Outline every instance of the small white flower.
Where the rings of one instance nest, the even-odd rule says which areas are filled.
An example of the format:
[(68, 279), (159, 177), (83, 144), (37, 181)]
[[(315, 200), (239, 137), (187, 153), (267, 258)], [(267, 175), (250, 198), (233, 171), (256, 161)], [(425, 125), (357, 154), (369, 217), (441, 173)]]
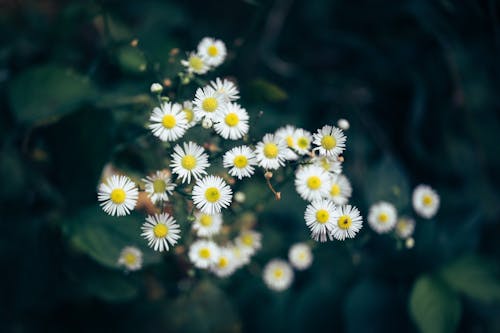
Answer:
[(182, 110), (184, 113), (186, 117), (187, 123), (187, 128), (190, 128), (196, 125), (199, 119), (196, 117), (193, 109), (193, 105), (191, 101), (184, 101), (182, 106)]
[(148, 127), (152, 130), (152, 134), (164, 141), (174, 141), (182, 137), (185, 133), (187, 129), (187, 120), (180, 104), (167, 102), (161, 105), (161, 107), (155, 107), (150, 118), (151, 123)]
[(332, 240), (332, 232), (336, 222), (335, 218), (336, 210), (335, 205), (331, 201), (322, 199), (324, 200), (318, 200), (313, 202), (307, 206), (304, 216), (307, 225), (311, 231), (311, 236), (314, 240), (324, 242), (327, 240), (327, 235), (330, 240)]
[(112, 216), (124, 216), (130, 214), (130, 211), (134, 209), (138, 198), (138, 190), (136, 184), (127, 177), (120, 175), (113, 175), (100, 185), (98, 195), (98, 201), (101, 201), (100, 205), (106, 213)]
[(154, 175), (145, 177), (147, 178), (142, 180), (145, 184), (145, 190), (154, 205), (157, 202), (164, 202), (169, 200), (169, 195), (172, 195), (174, 189), (176, 185), (171, 182), (171, 178), (169, 173), (165, 171), (157, 171)]
[(319, 152), (320, 155), (327, 156), (333, 156), (335, 157), (342, 153), (345, 149), (346, 136), (344, 135), (342, 130), (333, 126), (326, 125), (317, 131), (314, 135), (314, 139), (313, 143), (318, 146), (314, 150)]
[(197, 119), (208, 119), (213, 120), (216, 115), (226, 103), (222, 97), (222, 95), (218, 94), (213, 88), (209, 86), (205, 86), (205, 87), (197, 89), (193, 103), (195, 115)]
[(337, 175), (338, 174), (332, 174), (330, 180), (330, 189), (326, 198), (332, 201), (337, 205), (342, 205), (347, 203), (349, 198), (350, 198), (352, 193), (352, 189), (351, 185), (349, 181), (345, 176), (341, 174)]
[(150, 87), (150, 89), (151, 93), (156, 94), (160, 94), (163, 90), (163, 88), (161, 84), (157, 83), (153, 83)]
[(322, 168), (315, 165), (307, 165), (309, 166), (300, 167), (297, 171), (295, 177), (295, 185), (297, 193), (305, 200), (309, 201), (318, 200), (324, 197), (327, 197), (330, 189), (330, 174), (326, 173)]
[(285, 164), (287, 146), (283, 140), (280, 140), (272, 134), (266, 134), (263, 138), (257, 145), (255, 151), (258, 164), (263, 168), (272, 170), (277, 169)]
[(198, 53), (208, 65), (215, 67), (218, 66), (224, 62), (227, 53), (225, 44), (220, 40), (208, 37), (204, 37), (200, 42), (197, 47)]
[(195, 206), (204, 213), (208, 214), (212, 214), (220, 213), (222, 208), (226, 208), (230, 205), (232, 198), (232, 190), (221, 177), (209, 175), (200, 180), (197, 181), (192, 191), (192, 196)]
[(312, 263), (313, 259), (312, 252), (310, 246), (305, 243), (296, 243), (291, 247), (289, 251), (288, 256), (290, 262), (293, 267), (299, 270), (304, 270), (310, 267)]
[(255, 155), (253, 151), (247, 146), (242, 146), (233, 148), (225, 153), (223, 157), (223, 165), (225, 168), (229, 168), (229, 174), (240, 179), (244, 177), (251, 177), (254, 172), (254, 167), (257, 163)]
[(130, 271), (134, 271), (139, 270), (142, 266), (143, 261), (143, 257), (142, 252), (137, 248), (132, 246), (128, 246), (123, 248), (119, 255), (118, 264), (120, 266), (125, 266), (126, 270)]
[(294, 152), (297, 148), (296, 138), (295, 136), (296, 132), (296, 128), (291, 125), (287, 125), (284, 127), (282, 127), (275, 131), (275, 135), (278, 139), (284, 141), (288, 147), (285, 151), (285, 158), (288, 160), (298, 160), (298, 155)]
[(313, 164), (322, 167), (325, 171), (333, 173), (338, 174), (342, 173), (342, 162), (338, 161), (337, 157), (327, 156), (317, 156), (312, 159)]
[(175, 174), (177, 174), (180, 179), (181, 177), (183, 184), (184, 182), (191, 183), (191, 176), (196, 180), (207, 174), (205, 169), (209, 167), (208, 157), (203, 148), (195, 143), (190, 141), (189, 143), (183, 142), (183, 148), (179, 145), (174, 146), (174, 152), (172, 155), (172, 161), (170, 166)]
[(251, 256), (256, 253), (256, 251), (260, 249), (262, 245), (262, 236), (260, 233), (253, 230), (243, 230), (240, 234), (235, 240), (237, 246), (244, 252)]
[(190, 52), (186, 60), (181, 60), (181, 64), (186, 67), (188, 72), (202, 75), (200, 74), (205, 74), (209, 69), (210, 68), (208, 64), (201, 56), (194, 52)]
[(415, 229), (415, 221), (413, 218), (407, 217), (400, 217), (397, 222), (396, 224), (395, 231), (398, 237), (402, 239), (406, 239), (412, 236)]
[(347, 238), (354, 238), (359, 231), (362, 227), (362, 218), (359, 211), (356, 207), (349, 205), (343, 205), (337, 207), (334, 216), (334, 224), (331, 232), (332, 236), (338, 240), (344, 240)]
[(222, 214), (218, 213), (218, 214), (211, 215), (200, 212), (195, 212), (194, 217), (195, 215), (195, 220), (192, 227), (196, 232), (198, 237), (210, 237), (215, 235), (219, 233), (222, 225)]
[(371, 227), (375, 231), (380, 234), (386, 233), (392, 230), (395, 226), (397, 219), (397, 212), (394, 206), (387, 202), (380, 202), (371, 206), (369, 211), (368, 218), (368, 222)]
[(285, 290), (290, 287), (294, 276), (293, 271), (290, 265), (285, 261), (278, 259), (273, 259), (264, 267), (263, 274), (263, 279), (266, 285), (271, 289), (277, 291), (281, 291)]
[(235, 267), (238, 268), (242, 267), (248, 264), (250, 261), (251, 254), (242, 247), (236, 244), (236, 245), (233, 244), (228, 247), (232, 252), (233, 253), (233, 257), (235, 261)]
[(225, 277), (229, 276), (234, 273), (237, 268), (236, 261), (233, 251), (229, 248), (220, 248), (219, 254), (216, 260), (215, 264), (213, 264), (211, 270), (219, 277)]
[(219, 248), (214, 242), (206, 240), (197, 240), (191, 244), (188, 255), (190, 260), (194, 265), (195, 267), (205, 269), (210, 267), (214, 264), (216, 264), (219, 254)]
[(210, 85), (214, 88), (217, 93), (221, 95), (226, 102), (234, 101), (238, 99), (239, 99), (239, 93), (238, 89), (235, 84), (231, 81), (226, 79), (222, 80), (220, 78), (216, 78), (216, 80), (210, 82)]
[(240, 139), (248, 133), (249, 127), (248, 122), (249, 118), (248, 114), (246, 110), (236, 103), (225, 103), (220, 109), (213, 119), (214, 121), (214, 128), (216, 132), (224, 138), (233, 140)]
[(294, 135), (295, 139), (295, 150), (301, 155), (305, 155), (309, 153), (313, 139), (311, 133), (303, 129), (300, 128), (295, 131)]
[(159, 214), (151, 215), (146, 218), (146, 222), (142, 225), (141, 229), (143, 231), (141, 235), (148, 241), (148, 245), (156, 251), (160, 251), (161, 252), (169, 250), (169, 245), (174, 246), (180, 237), (180, 228), (173, 217), (166, 213)]
[(350, 127), (350, 125), (347, 119), (342, 118), (337, 121), (337, 126), (341, 129), (345, 131), (349, 129)]
[(419, 185), (414, 189), (412, 199), (414, 209), (419, 216), (429, 219), (433, 217), (437, 212), (439, 208), (440, 204), (440, 198), (438, 194), (429, 186), (425, 185)]

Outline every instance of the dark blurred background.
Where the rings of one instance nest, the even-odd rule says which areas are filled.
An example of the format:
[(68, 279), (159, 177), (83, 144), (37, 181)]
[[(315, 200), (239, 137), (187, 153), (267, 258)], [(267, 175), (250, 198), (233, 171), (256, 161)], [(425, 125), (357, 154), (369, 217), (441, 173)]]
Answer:
[[(500, 332), (500, 286), (498, 266), (500, 256), (499, 143), (500, 33), (498, 1), (401, 0), (397, 1), (300, 0), (254, 1), (26, 1), (0, 0), (0, 143), (0, 196), (2, 236), (0, 242), (0, 332), (307, 332)], [(280, 294), (267, 290), (257, 268), (275, 256), (285, 258), (290, 244), (309, 239), (302, 216), (305, 206), (288, 187), (281, 202), (274, 203), (259, 216), (259, 228), (264, 234), (264, 247), (252, 265), (224, 281), (202, 274), (190, 279), (174, 254), (159, 257), (147, 251), (144, 270), (128, 275), (115, 266), (120, 248), (131, 243), (145, 247), (136, 229), (145, 214), (140, 212), (118, 222), (102, 214), (96, 201), (96, 189), (103, 167), (109, 162), (128, 172), (143, 175), (166, 165), (151, 150), (152, 137), (143, 138), (144, 125), (154, 104), (148, 88), (155, 81), (177, 84), (178, 60), (207, 35), (224, 40), (230, 52), (226, 63), (214, 75), (235, 77), (241, 89), (241, 102), (253, 117), (262, 109), (265, 115), (251, 131), (258, 136), (289, 123), (312, 130), (346, 117), (350, 122), (344, 172), (353, 181), (353, 202), (366, 218), (370, 204), (380, 200), (393, 201), (401, 214), (412, 214), (411, 191), (419, 183), (431, 184), (441, 196), (441, 208), (434, 220), (417, 220), (414, 249), (406, 249), (403, 243), (389, 236), (378, 236), (366, 225), (356, 240), (318, 244), (312, 269), (298, 273), (291, 289)], [(182, 98), (192, 98), (188, 88)]]

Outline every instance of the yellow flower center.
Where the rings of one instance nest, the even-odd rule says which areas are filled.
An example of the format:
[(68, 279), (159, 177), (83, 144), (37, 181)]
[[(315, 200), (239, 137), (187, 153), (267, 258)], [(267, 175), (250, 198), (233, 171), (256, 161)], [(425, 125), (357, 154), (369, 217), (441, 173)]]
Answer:
[(407, 226), (408, 226), (406, 221), (402, 219), (403, 220), (399, 220), (396, 226), (396, 229), (401, 233), (405, 233), (405, 232), (407, 228)]
[(304, 252), (300, 252), (298, 255), (298, 259), (301, 260), (305, 260), (306, 258), (306, 254)]
[(191, 170), (196, 167), (197, 162), (195, 157), (192, 155), (186, 155), (182, 158), (181, 163), (181, 164), (184, 169)]
[(350, 228), (352, 224), (352, 220), (350, 216), (348, 215), (343, 215), (339, 217), (337, 223), (339, 228), (345, 230), (349, 229)]
[(176, 120), (174, 116), (169, 114), (168, 114), (164, 116), (162, 120), (162, 123), (165, 128), (170, 129), (174, 128), (176, 124)]
[(341, 192), (340, 186), (337, 184), (333, 184), (330, 191), (330, 194), (335, 197), (335, 196), (339, 196)]
[(204, 64), (202, 59), (200, 57), (193, 55), (189, 57), (189, 66), (195, 70), (195, 71), (199, 71), (203, 69)]
[(216, 46), (215, 45), (211, 45), (207, 48), (207, 52), (209, 56), (213, 57), (217, 56), (219, 52)]
[(301, 137), (297, 140), (297, 144), (299, 148), (303, 149), (307, 149), (309, 146), (309, 140), (305, 137)]
[(384, 223), (386, 223), (388, 221), (389, 217), (387, 213), (380, 213), (378, 217), (379, 221), (379, 222)]
[(193, 110), (186, 108), (182, 110), (185, 114), (186, 118), (188, 122), (192, 122), (194, 118), (194, 114)]
[(321, 140), (321, 146), (327, 150), (330, 150), (336, 146), (336, 140), (333, 136), (329, 135), (325, 135)]
[(203, 248), (199, 250), (199, 256), (204, 259), (209, 259), (211, 255), (211, 254), (210, 250), (207, 248)]
[(153, 189), (154, 193), (164, 193), (166, 189), (166, 185), (165, 181), (161, 179), (158, 179), (153, 182)]
[(276, 279), (280, 279), (283, 275), (283, 270), (279, 268), (278, 268), (274, 270), (273, 274)]
[(212, 97), (208, 97), (203, 100), (202, 105), (203, 110), (207, 112), (214, 112), (217, 108), (218, 106), (218, 102), (216, 98)]
[(132, 253), (126, 253), (123, 257), (125, 264), (130, 265), (134, 265), (137, 261), (137, 257)]
[(244, 168), (248, 165), (248, 161), (246, 156), (242, 155), (238, 155), (234, 158), (233, 162), (236, 167), (242, 169), (240, 168)]
[(237, 114), (235, 113), (228, 113), (225, 118), (225, 122), (228, 126), (233, 127), (237, 125), (239, 121), (239, 118)]
[(125, 201), (126, 197), (126, 194), (124, 190), (120, 188), (115, 188), (117, 189), (113, 189), (110, 195), (110, 198), (113, 203), (117, 204), (121, 204)]
[(325, 171), (329, 171), (330, 169), (330, 163), (328, 159), (326, 158), (322, 158), (320, 162), (321, 166)]
[(432, 204), (433, 202), (432, 197), (429, 195), (424, 195), (422, 200), (423, 204), (427, 206)]
[(286, 139), (286, 140), (288, 147), (292, 148), (293, 146), (294, 148), (294, 140), (292, 136), (288, 136)]
[(312, 190), (317, 190), (321, 185), (321, 179), (317, 176), (312, 176), (307, 179), (307, 186)]
[(268, 143), (264, 145), (264, 147), (263, 152), (266, 158), (273, 159), (277, 157), (278, 155), (279, 150), (277, 145), (274, 143)]
[(321, 209), (316, 212), (316, 219), (319, 223), (324, 224), (329, 221), (330, 216), (329, 212), (325, 209)]
[(220, 257), (219, 260), (218, 264), (219, 268), (224, 268), (228, 266), (229, 262), (227, 258), (225, 257)]
[(241, 238), (243, 243), (248, 246), (252, 246), (254, 241), (252, 235), (248, 234), (241, 236)]
[(206, 200), (212, 203), (217, 202), (220, 198), (220, 192), (218, 188), (214, 187), (209, 187), (205, 192), (205, 196)]
[(202, 214), (200, 218), (200, 224), (204, 226), (204, 227), (208, 227), (212, 225), (212, 216), (206, 214)]
[(158, 238), (163, 238), (167, 235), (169, 230), (167, 226), (164, 224), (160, 223), (154, 226), (153, 231), (154, 235)]

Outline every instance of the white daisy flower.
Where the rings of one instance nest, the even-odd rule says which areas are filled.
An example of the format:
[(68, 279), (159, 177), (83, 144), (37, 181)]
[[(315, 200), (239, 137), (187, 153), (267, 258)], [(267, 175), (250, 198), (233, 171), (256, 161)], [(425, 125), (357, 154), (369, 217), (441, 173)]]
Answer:
[(189, 143), (183, 142), (183, 148), (179, 145), (174, 146), (174, 152), (171, 156), (172, 160), (170, 166), (175, 174), (177, 174), (180, 179), (181, 177), (183, 184), (184, 182), (191, 183), (191, 176), (196, 180), (200, 179), (202, 176), (207, 174), (205, 169), (209, 167), (208, 157), (203, 148), (195, 143), (190, 141)]
[(210, 82), (210, 85), (214, 88), (217, 93), (221, 95), (226, 102), (234, 101), (240, 98), (239, 96), (239, 92), (237, 86), (232, 81), (225, 79), (221, 80), (220, 78), (216, 78), (216, 80)]
[(309, 153), (313, 139), (311, 133), (303, 129), (299, 128), (295, 132), (294, 136), (296, 145), (295, 146), (295, 150), (301, 155), (305, 155)]
[(325, 171), (333, 173), (338, 174), (342, 173), (342, 164), (341, 162), (337, 160), (337, 157), (325, 156), (317, 156), (312, 159), (312, 163), (315, 165), (322, 167)]
[(214, 122), (213, 126), (216, 132), (224, 138), (233, 140), (240, 139), (248, 133), (249, 127), (248, 123), (249, 117), (247, 111), (238, 104), (236, 103), (225, 103), (220, 109), (220, 110), (213, 118)]
[(195, 206), (202, 212), (208, 214), (212, 214), (220, 213), (222, 208), (226, 208), (230, 205), (232, 198), (232, 190), (222, 178), (218, 176), (209, 175), (200, 180), (197, 181), (192, 191), (192, 196)]
[(419, 216), (429, 219), (433, 217), (437, 212), (439, 208), (440, 204), (440, 198), (438, 194), (429, 186), (425, 185), (419, 185), (414, 189), (412, 199), (414, 209)]
[(219, 256), (219, 249), (217, 245), (213, 241), (205, 240), (197, 240), (191, 244), (188, 255), (190, 260), (194, 265), (195, 267), (204, 269), (208, 268), (217, 263), (217, 260)]
[(398, 237), (402, 239), (406, 239), (412, 236), (415, 229), (415, 224), (416, 224), (414, 219), (409, 217), (400, 217), (397, 222), (395, 227), (395, 231)]
[(233, 257), (235, 261), (235, 267), (238, 268), (242, 267), (246, 265), (250, 262), (250, 258), (252, 254), (245, 249), (247, 248), (240, 246), (242, 245), (234, 244), (228, 247), (232, 252), (233, 253)]
[(141, 234), (148, 242), (148, 246), (159, 252), (168, 251), (170, 246), (174, 246), (180, 237), (180, 228), (173, 217), (166, 213), (160, 213), (162, 214), (157, 214), (146, 217), (146, 221), (141, 228), (143, 232)]
[(155, 175), (149, 176), (142, 180), (145, 184), (145, 192), (146, 192), (154, 205), (157, 202), (164, 202), (169, 200), (168, 196), (172, 194), (176, 184), (172, 183), (171, 180), (170, 173), (166, 171), (156, 171)]
[(205, 86), (196, 90), (195, 98), (193, 102), (194, 106), (193, 110), (197, 119), (206, 119), (213, 120), (216, 115), (226, 103), (220, 94), (216, 92), (213, 88), (209, 86)]
[(328, 196), (328, 193), (330, 189), (330, 174), (326, 173), (322, 168), (315, 165), (307, 165), (309, 166), (300, 167), (297, 171), (295, 177), (295, 185), (297, 193), (305, 200), (310, 201), (319, 200), (324, 197)]
[(262, 168), (272, 170), (277, 169), (285, 164), (287, 146), (283, 140), (279, 140), (275, 135), (271, 134), (266, 134), (263, 138), (257, 145), (255, 150), (257, 161)]
[(120, 175), (113, 175), (99, 186), (98, 199), (103, 210), (108, 214), (112, 216), (124, 216), (130, 214), (130, 211), (134, 209), (138, 198), (138, 190), (136, 184), (127, 177)]
[(233, 251), (229, 248), (220, 248), (219, 254), (217, 258), (215, 263), (211, 267), (212, 272), (216, 274), (220, 278), (229, 276), (234, 273), (237, 268), (236, 264), (236, 260), (234, 257)]
[(332, 174), (330, 178), (330, 189), (326, 198), (332, 201), (337, 205), (342, 205), (347, 203), (352, 194), (352, 188), (348, 178), (341, 174), (337, 175), (338, 174)]
[(368, 218), (368, 222), (373, 230), (380, 234), (386, 233), (392, 230), (395, 226), (397, 219), (397, 212), (394, 206), (387, 202), (380, 202), (371, 206), (369, 211)]
[(281, 291), (285, 290), (290, 287), (294, 276), (293, 271), (291, 267), (286, 261), (278, 259), (273, 259), (264, 267), (263, 274), (263, 279), (266, 285), (271, 289), (277, 291)]
[(196, 125), (199, 119), (196, 117), (193, 109), (193, 105), (191, 101), (184, 101), (182, 105), (182, 111), (184, 112), (187, 122), (187, 128), (190, 128)]
[(320, 155), (327, 156), (337, 156), (342, 153), (345, 149), (346, 136), (344, 135), (342, 130), (338, 128), (333, 126), (326, 125), (317, 131), (314, 135), (314, 139), (313, 143), (318, 146), (314, 150), (319, 152)]
[(190, 52), (186, 60), (181, 60), (181, 64), (186, 67), (188, 72), (197, 74), (201, 75), (206, 73), (210, 68), (208, 64), (201, 56), (194, 52)]
[(305, 243), (295, 243), (289, 250), (288, 257), (290, 262), (293, 267), (299, 270), (304, 270), (310, 267), (312, 263), (313, 259), (313, 255), (310, 246)]
[(343, 206), (338, 206), (334, 214), (334, 222), (333, 227), (331, 232), (332, 236), (338, 240), (344, 240), (347, 238), (354, 238), (359, 231), (362, 227), (362, 218), (359, 211), (356, 207), (349, 205), (341, 205)]
[(287, 149), (285, 151), (285, 158), (288, 160), (298, 160), (298, 155), (294, 152), (297, 148), (296, 136), (296, 128), (291, 125), (287, 125), (284, 127), (282, 127), (275, 131), (275, 135), (279, 140), (283, 140), (287, 145)]
[(210, 237), (215, 235), (219, 233), (222, 225), (222, 214), (218, 213), (218, 214), (211, 215), (200, 212), (195, 212), (194, 217), (195, 215), (195, 220), (192, 227), (196, 232), (198, 237)]
[(227, 53), (225, 44), (220, 40), (208, 37), (204, 37), (200, 42), (197, 47), (198, 53), (208, 65), (214, 67), (218, 66), (224, 62)]
[(128, 246), (123, 248), (119, 255), (118, 264), (120, 266), (125, 266), (126, 270), (130, 271), (134, 271), (139, 270), (142, 266), (143, 261), (143, 257), (142, 252), (137, 248), (132, 246)]
[(224, 168), (229, 168), (229, 174), (241, 180), (244, 177), (251, 177), (254, 172), (254, 167), (257, 163), (255, 155), (251, 148), (247, 146), (241, 146), (239, 147), (235, 147), (225, 153), (223, 157), (223, 164)]
[(332, 240), (332, 232), (336, 222), (335, 218), (336, 210), (335, 205), (331, 201), (323, 199), (324, 200), (318, 200), (313, 202), (307, 206), (304, 216), (307, 225), (311, 231), (311, 238), (317, 241), (324, 242), (327, 240), (327, 235), (330, 240)]
[(152, 130), (153, 135), (159, 138), (163, 141), (174, 141), (182, 137), (185, 133), (187, 129), (187, 120), (184, 112), (182, 112), (182, 108), (180, 104), (167, 102), (161, 105), (161, 107), (155, 107), (150, 118), (151, 123), (148, 127)]
[(235, 240), (237, 246), (244, 252), (251, 256), (257, 252), (262, 246), (262, 236), (260, 233), (253, 230), (243, 230), (240, 234)]

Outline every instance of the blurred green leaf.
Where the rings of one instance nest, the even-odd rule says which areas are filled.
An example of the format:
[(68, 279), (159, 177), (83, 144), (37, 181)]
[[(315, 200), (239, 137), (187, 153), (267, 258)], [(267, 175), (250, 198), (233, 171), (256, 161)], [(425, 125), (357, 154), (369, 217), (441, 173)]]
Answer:
[(439, 276), (453, 289), (470, 297), (485, 302), (496, 302), (500, 301), (500, 281), (495, 263), (486, 259), (472, 255), (467, 255), (451, 263), (442, 268), (439, 272)]
[(108, 271), (104, 272), (91, 272), (86, 276), (84, 275), (79, 283), (81, 283), (83, 289), (88, 293), (102, 300), (110, 302), (115, 302), (126, 301), (134, 298), (138, 292), (138, 286), (128, 277), (123, 273)]
[(147, 68), (147, 61), (142, 51), (136, 47), (128, 45), (120, 48), (116, 51), (116, 57), (119, 65), (122, 70), (129, 73), (134, 74), (144, 73)]
[(113, 217), (106, 214), (102, 211), (96, 202), (95, 206), (83, 210), (70, 221), (66, 225), (66, 232), (69, 233), (71, 243), (75, 248), (91, 257), (98, 262), (105, 266), (112, 268), (118, 268), (117, 261), (122, 249), (126, 246), (137, 246), (143, 253), (143, 265), (159, 262), (161, 257), (147, 246), (146, 242), (140, 235), (141, 231), (140, 229), (141, 219), (131, 215), (123, 217)]
[(11, 107), (17, 120), (23, 123), (46, 123), (56, 121), (62, 116), (76, 110), (81, 104), (94, 98), (96, 93), (95, 88), (90, 80), (68, 68), (66, 68), (56, 65), (44, 65), (39, 67), (29, 69), (18, 75), (13, 81), (9, 88), (9, 99)]
[(270, 102), (277, 102), (282, 101), (287, 99), (288, 97), (287, 93), (281, 88), (275, 84), (263, 79), (255, 79), (249, 83), (250, 92), (253, 97), (260, 100)]
[(409, 303), (409, 308), (411, 316), (421, 332), (426, 333), (443, 333), (456, 331), (457, 326), (460, 320), (461, 314), (461, 303), (457, 294), (438, 279), (432, 276), (424, 275), (417, 279), (411, 292)]

